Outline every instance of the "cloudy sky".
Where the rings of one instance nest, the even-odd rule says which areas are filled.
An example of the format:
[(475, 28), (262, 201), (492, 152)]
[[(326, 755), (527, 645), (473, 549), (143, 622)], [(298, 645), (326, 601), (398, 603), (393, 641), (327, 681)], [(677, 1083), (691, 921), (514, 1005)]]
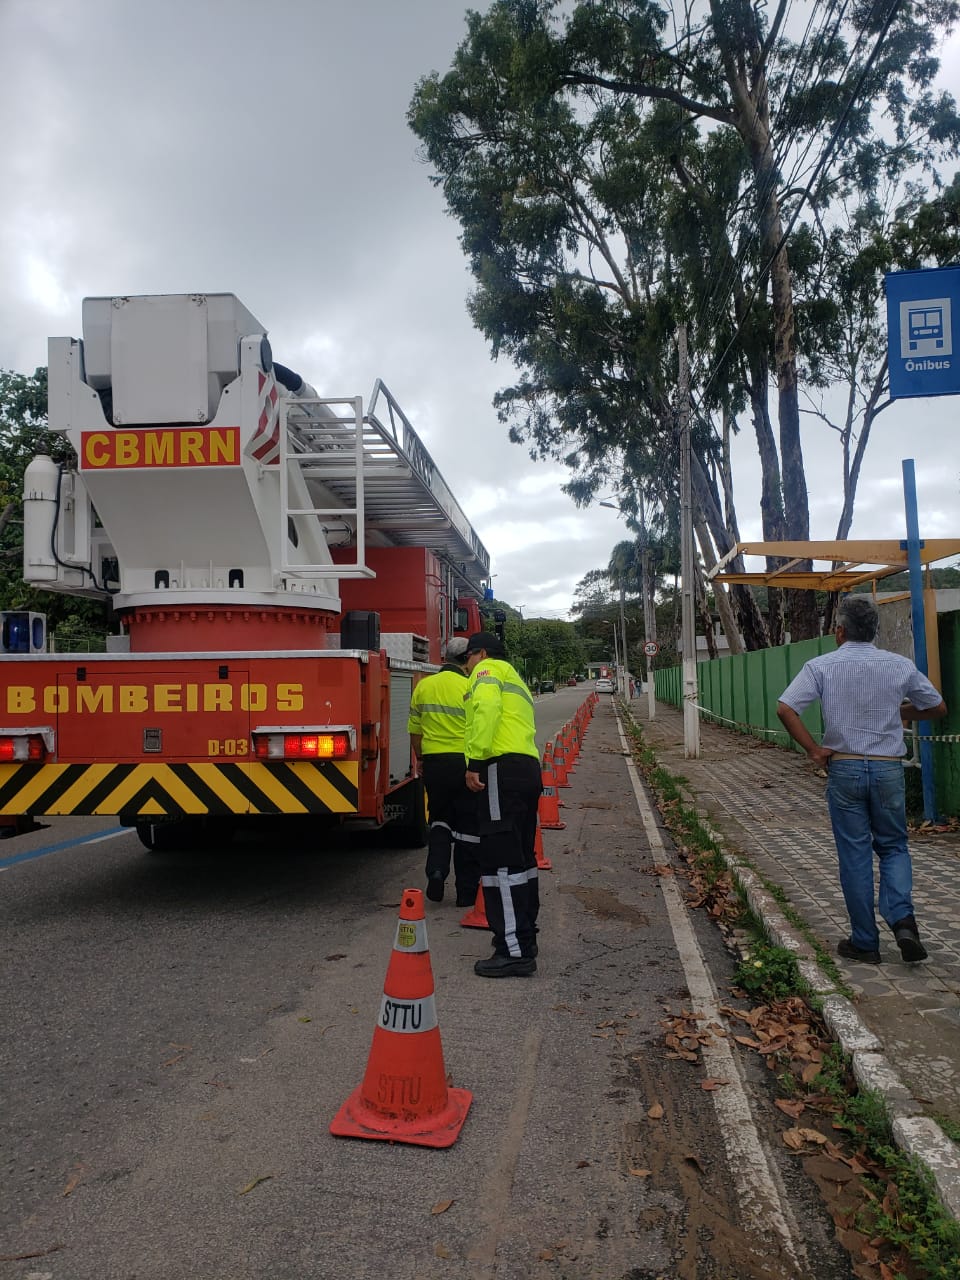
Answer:
[[(513, 378), (510, 365), (496, 365), (466, 316), (464, 300), (471, 285), (456, 235), (404, 119), (418, 77), (447, 67), (466, 29), (459, 0), (166, 0), (0, 0), (0, 46), (5, 50), (0, 105), (4, 126), (5, 193), (0, 206), (0, 367), (27, 372), (46, 362), (47, 335), (80, 335), (80, 302), (84, 295), (232, 291), (269, 329), (276, 359), (299, 370), (324, 396), (366, 395), (381, 376), (415, 425), (491, 553), (497, 595), (532, 616), (565, 616), (578, 578), (605, 563), (624, 530), (613, 510), (578, 511), (560, 491), (565, 473), (510, 444), (490, 405), (493, 393)], [(879, 418), (868, 453), (852, 537), (903, 537), (901, 458), (916, 458), (922, 534), (960, 536), (958, 400), (902, 401)], [(805, 436), (813, 537), (833, 537), (840, 505), (836, 440), (826, 428), (811, 423)], [(747, 436), (738, 452), (736, 497), (744, 538), (758, 538), (758, 478)], [(960, 60), (956, 43), (948, 51), (944, 80), (956, 93)]]

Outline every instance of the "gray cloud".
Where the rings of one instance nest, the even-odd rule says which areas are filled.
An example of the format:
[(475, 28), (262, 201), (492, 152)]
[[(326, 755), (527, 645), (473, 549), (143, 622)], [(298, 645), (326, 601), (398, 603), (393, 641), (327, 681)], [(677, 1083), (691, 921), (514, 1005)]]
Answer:
[[(8, 51), (0, 101), (5, 121), (6, 193), (0, 215), (0, 366), (29, 371), (46, 360), (46, 335), (79, 332), (81, 298), (87, 294), (222, 290), (235, 292), (270, 330), (275, 352), (326, 394), (366, 394), (381, 375), (410, 416), (493, 555), (498, 596), (525, 604), (525, 613), (563, 611), (580, 576), (605, 562), (625, 527), (610, 510), (578, 511), (560, 491), (562, 468), (530, 462), (524, 449), (509, 444), (491, 406), (492, 393), (514, 376), (510, 366), (497, 366), (466, 316), (464, 302), (471, 285), (456, 235), (404, 119), (418, 77), (447, 67), (464, 31), (464, 10), (452, 0), (279, 0), (268, 8), (251, 0), (167, 0), (162, 6), (127, 0), (8, 0), (0, 11), (0, 40)], [(949, 524), (956, 503), (957, 451), (947, 405), (926, 401), (922, 409), (902, 404), (885, 414), (868, 457), (855, 536), (877, 535), (899, 521), (888, 486), (906, 449), (917, 455), (922, 504), (938, 524)], [(818, 536), (832, 536), (839, 507), (836, 441), (819, 427), (806, 435)], [(752, 536), (759, 484), (748, 431), (738, 446), (737, 494), (745, 536)]]

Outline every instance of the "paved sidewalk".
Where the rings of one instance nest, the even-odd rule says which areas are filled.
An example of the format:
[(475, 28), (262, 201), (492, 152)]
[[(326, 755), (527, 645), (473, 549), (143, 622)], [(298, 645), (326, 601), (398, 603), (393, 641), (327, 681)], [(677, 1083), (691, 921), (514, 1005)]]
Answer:
[(836, 855), (826, 807), (825, 780), (803, 756), (702, 720), (700, 759), (684, 759), (682, 713), (672, 706), (658, 702), (654, 721), (649, 721), (645, 696), (631, 701), (630, 712), (663, 768), (687, 781), (685, 788), (696, 807), (724, 837), (725, 845), (751, 865), (766, 881), (778, 885), (818, 940), (829, 950), (855, 996), (855, 1012), (881, 1044), (883, 1053), (910, 1095), (900, 1099), (901, 1110), (939, 1115), (960, 1124), (960, 834), (911, 835), (916, 915), (930, 959), (922, 964), (904, 965), (894, 940), (880, 920), (882, 964), (877, 967), (847, 962), (836, 955), (836, 943), (850, 932), (838, 879)]

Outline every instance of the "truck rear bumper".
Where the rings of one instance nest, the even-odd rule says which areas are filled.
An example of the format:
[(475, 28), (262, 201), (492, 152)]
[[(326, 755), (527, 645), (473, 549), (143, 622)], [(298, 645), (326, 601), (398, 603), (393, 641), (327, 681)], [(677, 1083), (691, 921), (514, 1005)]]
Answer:
[(358, 762), (230, 762), (117, 764), (95, 763), (0, 765), (0, 814), (65, 815), (120, 815), (136, 817), (248, 814), (355, 814), (358, 810), (359, 763)]

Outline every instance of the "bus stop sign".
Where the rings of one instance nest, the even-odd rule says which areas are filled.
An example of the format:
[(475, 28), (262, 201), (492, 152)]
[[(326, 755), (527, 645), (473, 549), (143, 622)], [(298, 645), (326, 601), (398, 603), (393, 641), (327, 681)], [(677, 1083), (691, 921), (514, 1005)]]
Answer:
[(886, 274), (885, 278), (888, 328), (888, 361), (891, 398), (919, 397), (960, 394), (960, 267), (946, 267)]

